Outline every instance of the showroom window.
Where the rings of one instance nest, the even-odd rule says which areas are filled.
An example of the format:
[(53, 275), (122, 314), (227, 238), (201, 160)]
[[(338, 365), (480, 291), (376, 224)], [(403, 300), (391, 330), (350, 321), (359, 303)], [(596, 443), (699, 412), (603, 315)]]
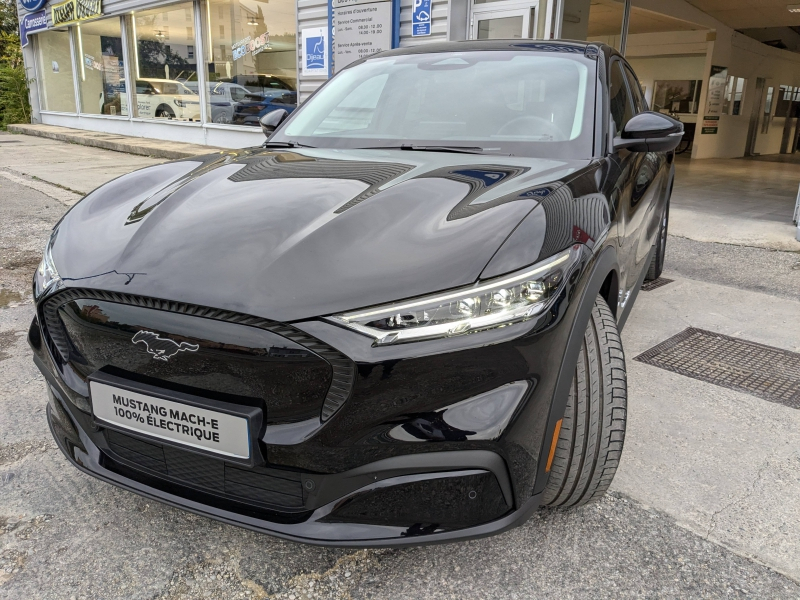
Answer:
[(197, 84), (197, 61), (195, 55), (195, 28), (187, 23), (187, 15), (193, 15), (193, 3), (181, 3), (145, 11), (135, 12), (132, 17), (133, 70), (136, 80), (133, 89), (136, 102), (135, 116), (142, 118), (152, 118), (195, 122), (200, 120), (200, 106)]
[(297, 105), (296, 81), (297, 73), (296, 0), (206, 0), (208, 22), (204, 27), (207, 48), (206, 63), (208, 75), (207, 113), (209, 121), (223, 124), (232, 123), (237, 125), (258, 126), (258, 119), (268, 112), (281, 108), (291, 112)]
[(733, 115), (738, 115), (742, 114), (744, 96), (744, 92), (746, 85), (746, 79), (738, 77), (729, 77), (727, 82), (725, 94), (725, 100), (723, 108), (723, 113)]
[(697, 114), (702, 86), (702, 80), (655, 80), (654, 85), (654, 91), (652, 101), (652, 110), (664, 113), (683, 114)]
[(76, 112), (74, 83), (70, 48), (69, 31), (49, 31), (35, 35), (38, 55), (37, 76), (40, 91), (42, 110), (68, 112)]
[(128, 116), (127, 100), (122, 100), (125, 95), (125, 81), (122, 37), (120, 19), (115, 17), (77, 25), (75, 29), (76, 35), (75, 51), (80, 95), (80, 112), (84, 114), (98, 114), (114, 116)]

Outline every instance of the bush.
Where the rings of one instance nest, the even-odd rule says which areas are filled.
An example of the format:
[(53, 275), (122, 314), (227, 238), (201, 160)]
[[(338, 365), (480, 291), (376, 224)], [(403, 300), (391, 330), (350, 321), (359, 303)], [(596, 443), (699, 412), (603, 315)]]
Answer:
[(30, 123), (31, 111), (29, 101), (28, 86), (33, 80), (27, 78), (22, 56), (16, 18), (16, 7), (7, 0), (3, 0), (0, 4), (0, 128), (6, 129), (7, 125), (13, 123)]

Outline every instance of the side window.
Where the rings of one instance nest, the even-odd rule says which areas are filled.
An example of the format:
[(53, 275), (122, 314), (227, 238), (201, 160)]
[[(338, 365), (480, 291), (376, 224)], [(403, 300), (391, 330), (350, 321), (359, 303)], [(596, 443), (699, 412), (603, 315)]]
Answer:
[(632, 95), (636, 113), (642, 112), (648, 110), (648, 109), (645, 99), (638, 81), (633, 72), (626, 66), (625, 71), (629, 86)]
[(621, 65), (620, 61), (614, 61), (611, 66), (610, 83), (609, 87), (610, 105), (611, 114), (616, 128), (615, 135), (619, 136), (626, 123), (633, 115), (633, 109), (632, 102), (630, 98)]

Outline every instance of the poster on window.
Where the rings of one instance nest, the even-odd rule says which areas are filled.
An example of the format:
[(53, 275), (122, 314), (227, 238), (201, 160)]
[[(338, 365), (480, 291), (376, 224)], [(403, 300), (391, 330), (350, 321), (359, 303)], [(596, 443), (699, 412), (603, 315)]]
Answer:
[(718, 115), (723, 113), (723, 107), (728, 71), (727, 67), (711, 66), (707, 96), (706, 115)]
[(328, 76), (328, 57), (327, 28), (310, 28), (301, 30), (302, 50), (302, 72), (304, 76)]

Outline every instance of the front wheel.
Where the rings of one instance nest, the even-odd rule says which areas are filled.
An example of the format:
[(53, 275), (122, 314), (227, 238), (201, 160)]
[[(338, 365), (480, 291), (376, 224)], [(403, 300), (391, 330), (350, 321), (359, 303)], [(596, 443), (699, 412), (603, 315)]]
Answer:
[(669, 212), (669, 201), (668, 201), (660, 224), (655, 252), (648, 267), (648, 271), (645, 277), (645, 281), (651, 281), (659, 278), (662, 274), (665, 262), (668, 230)]
[(597, 296), (585, 333), (550, 469), (550, 476), (544, 492), (542, 504), (552, 507), (568, 507), (582, 505), (603, 495), (608, 488), (616, 472), (623, 447), (626, 427), (627, 397), (626, 366), (615, 317), (602, 297)]

